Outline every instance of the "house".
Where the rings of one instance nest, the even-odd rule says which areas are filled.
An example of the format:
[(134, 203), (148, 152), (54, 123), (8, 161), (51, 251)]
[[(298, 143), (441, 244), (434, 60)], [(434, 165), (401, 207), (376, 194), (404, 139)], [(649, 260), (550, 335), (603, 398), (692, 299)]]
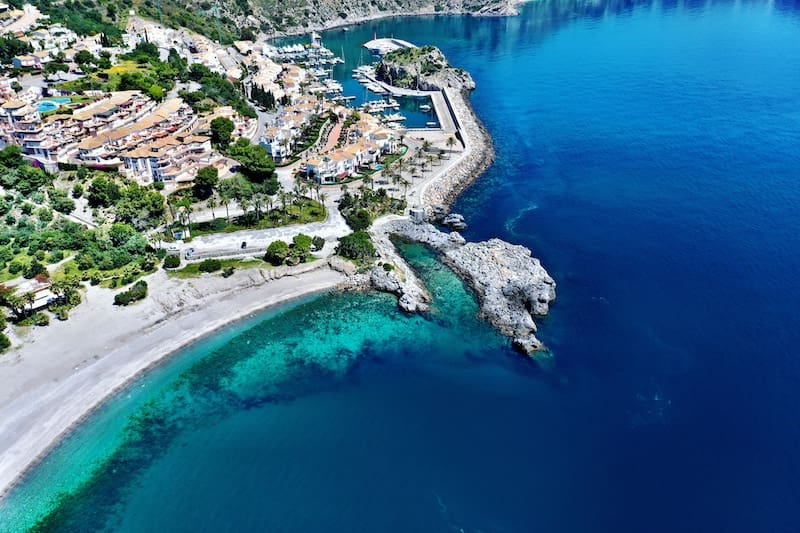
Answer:
[(122, 154), (124, 168), (123, 172), (143, 184), (161, 181), (169, 181), (182, 182), (192, 181), (200, 168), (213, 165), (216, 158), (211, 148), (210, 137), (185, 134), (172, 137), (164, 137)]
[(270, 156), (276, 163), (281, 164), (288, 160), (292, 153), (294, 141), (297, 135), (293, 129), (284, 127), (280, 128), (273, 127), (265, 130), (264, 134), (260, 140), (259, 144), (265, 148)]
[(38, 64), (36, 57), (32, 55), (21, 55), (13, 58), (12, 63), (13, 68), (36, 68)]

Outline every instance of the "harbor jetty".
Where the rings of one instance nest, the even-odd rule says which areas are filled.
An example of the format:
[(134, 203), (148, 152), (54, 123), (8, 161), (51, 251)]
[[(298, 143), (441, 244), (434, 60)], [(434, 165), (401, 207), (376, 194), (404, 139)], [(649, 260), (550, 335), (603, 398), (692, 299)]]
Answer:
[[(414, 49), (422, 61), (434, 60), (439, 67), (432, 69), (406, 63), (402, 70), (384, 62), (396, 60), (396, 52), (388, 52), (378, 72), (394, 72), (396, 76), (408, 80), (408, 72), (414, 73), (415, 83), (423, 85), (427, 92), (438, 94), (441, 110), (437, 107), (440, 123), (446, 116), (463, 148), (458, 161), (423, 186), (418, 197), (421, 204), (411, 208), (408, 216), (389, 215), (375, 221), (369, 230), (380, 259), (369, 272), (359, 274), (360, 280), (375, 289), (397, 295), (399, 307), (408, 312), (428, 312), (431, 298), (422, 282), (397, 251), (393, 240), (419, 243), (438, 253), (443, 261), (474, 290), (480, 304), (480, 316), (509, 338), (516, 349), (539, 360), (550, 358), (544, 345), (537, 337), (536, 320), (545, 316), (556, 297), (554, 280), (528, 248), (496, 239), (480, 242), (467, 242), (457, 231), (443, 232), (429, 222), (444, 223), (445, 217), (449, 227), (466, 228), (466, 223), (460, 215), (448, 213), (450, 204), (493, 162), (494, 152), (490, 137), (469, 104), (469, 94), (476, 87), (469, 74), (449, 66), (440, 51), (424, 47)], [(382, 78), (381, 82), (390, 92), (419, 91), (412, 88), (391, 86)], [(384, 268), (383, 264), (390, 264), (393, 268)]]

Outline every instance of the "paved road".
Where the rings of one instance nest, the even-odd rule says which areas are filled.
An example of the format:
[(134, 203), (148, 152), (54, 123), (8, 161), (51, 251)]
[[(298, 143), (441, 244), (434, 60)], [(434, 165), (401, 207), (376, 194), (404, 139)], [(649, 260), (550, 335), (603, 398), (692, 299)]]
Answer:
[[(219, 257), (240, 255), (245, 251), (259, 256), (263, 254), (270, 243), (276, 240), (291, 242), (295, 235), (302, 233), (312, 236), (319, 236), (331, 242), (351, 232), (338, 210), (334, 207), (328, 210), (329, 217), (323, 222), (308, 223), (262, 230), (246, 230), (233, 233), (206, 235), (193, 238), (191, 242), (183, 245), (184, 252), (191, 247), (195, 250), (191, 258), (198, 259), (209, 257)], [(246, 250), (241, 248), (242, 241), (247, 243)]]

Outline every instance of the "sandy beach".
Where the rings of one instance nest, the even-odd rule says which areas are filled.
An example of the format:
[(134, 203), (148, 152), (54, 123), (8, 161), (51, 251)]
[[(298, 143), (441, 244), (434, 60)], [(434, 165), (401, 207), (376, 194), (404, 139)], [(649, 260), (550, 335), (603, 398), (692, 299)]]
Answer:
[(343, 275), (330, 269), (325, 261), (320, 260), (285, 272), (283, 277), (272, 280), (267, 269), (253, 268), (239, 271), (226, 280), (217, 274), (191, 279), (170, 278), (163, 270), (149, 276), (150, 296), (138, 304), (122, 308), (113, 306), (114, 291), (90, 286), (83, 294), (84, 302), (73, 311), (67, 322), (53, 321), (50, 326), (30, 331), (19, 345), (0, 358), (0, 498), (68, 432), (88, 416), (109, 397), (133, 379), (180, 349), (225, 326), (265, 308), (300, 297), (331, 289), (343, 281)]
[[(0, 434), (0, 501), (31, 468), (74, 427), (83, 421), (108, 398), (138, 376), (180, 349), (236, 321), (264, 308), (317, 292), (332, 289), (345, 281), (346, 276), (329, 268), (326, 259), (296, 267), (272, 269), (253, 268), (239, 271), (226, 280), (218, 274), (183, 280), (168, 277), (162, 270), (148, 277), (149, 297), (126, 309), (113, 306), (114, 291), (90, 286), (83, 291), (83, 303), (72, 311), (67, 322), (52, 321), (49, 327), (32, 329), (14, 342), (14, 348), (0, 357), (0, 418), (3, 422)], [(409, 188), (409, 200), (429, 208), (434, 205), (448, 205), (492, 163), (494, 154), (491, 140), (469, 104), (469, 96), (448, 88), (447, 93), (461, 131), (463, 144), (439, 168)]]

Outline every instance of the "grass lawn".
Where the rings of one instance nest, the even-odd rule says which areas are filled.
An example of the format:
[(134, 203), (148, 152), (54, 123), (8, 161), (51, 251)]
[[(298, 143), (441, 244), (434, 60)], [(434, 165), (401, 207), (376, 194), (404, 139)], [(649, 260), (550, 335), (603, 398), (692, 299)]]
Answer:
[[(27, 249), (23, 249), (20, 253), (15, 256), (12, 260), (7, 262), (5, 267), (0, 272), (0, 282), (4, 282), (22, 276), (22, 270), (15, 273), (9, 272), (9, 266), (11, 262), (16, 262), (22, 265), (23, 269), (32, 261), (32, 257), (26, 254)], [(47, 264), (44, 261), (43, 264)]]
[(260, 221), (256, 219), (255, 213), (251, 211), (246, 215), (233, 218), (229, 221), (222, 216), (212, 221), (191, 224), (191, 237), (217, 233), (232, 233), (237, 231), (259, 229), (267, 229), (291, 225), (325, 221), (325, 210), (318, 202), (306, 200), (302, 206), (288, 206), (285, 214), (282, 209), (275, 209), (267, 213), (262, 214)]
[(141, 271), (135, 263), (129, 264), (116, 269), (108, 270), (100, 270), (96, 268), (89, 269), (88, 271), (80, 270), (76, 262), (72, 260), (63, 264), (56, 272), (53, 277), (58, 276), (77, 277), (81, 279), (91, 279), (96, 277), (101, 280), (99, 285), (104, 288), (112, 288), (123, 287), (122, 280), (127, 277), (131, 283), (142, 277), (150, 274), (156, 271), (158, 266), (149, 271)]
[[(126, 60), (105, 70), (96, 72), (75, 80), (62, 83), (57, 86), (61, 89), (76, 92), (80, 92), (86, 90), (102, 90), (106, 91), (116, 89), (119, 83), (119, 78), (124, 74), (137, 72), (147, 76), (152, 76), (154, 72), (145, 65), (140, 65), (134, 61)], [(74, 99), (72, 103), (78, 103)]]
[[(220, 259), (221, 270), (209, 274), (220, 275), (222, 270), (229, 267), (236, 269), (255, 268), (253, 267), (271, 268), (270, 264), (260, 260)], [(172, 270), (166, 270), (167, 274), (172, 277), (181, 278), (188, 278), (199, 277), (205, 273), (199, 271), (200, 262), (187, 264), (184, 268)]]

